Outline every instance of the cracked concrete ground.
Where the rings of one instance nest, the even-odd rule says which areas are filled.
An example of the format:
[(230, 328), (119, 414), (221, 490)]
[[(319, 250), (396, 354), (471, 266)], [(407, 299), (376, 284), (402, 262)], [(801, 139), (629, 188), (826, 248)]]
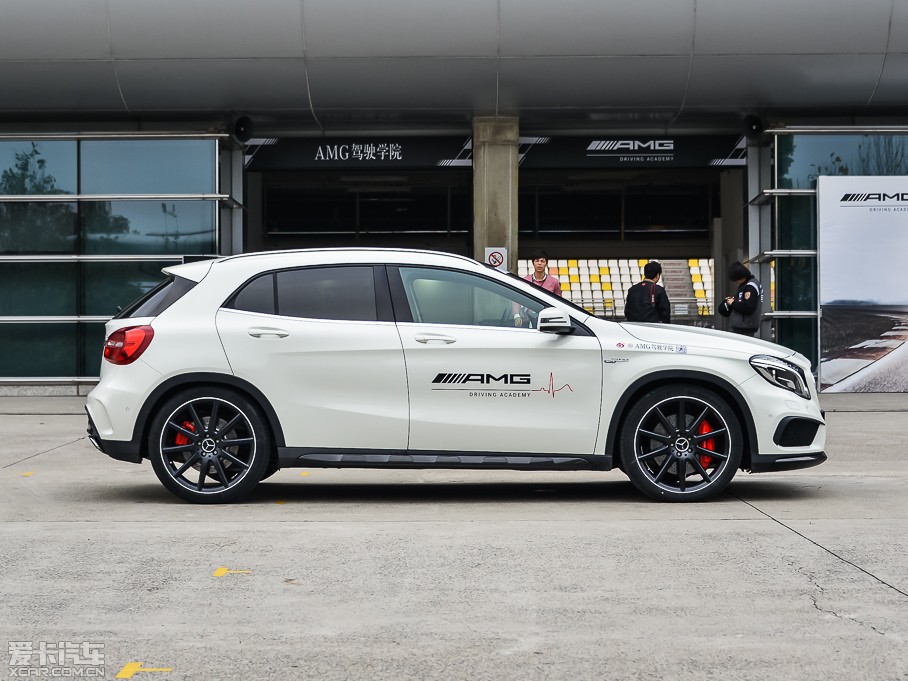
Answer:
[(908, 680), (908, 450), (904, 433), (907, 396), (838, 395), (823, 399), (829, 422), (828, 462), (817, 468), (778, 474), (738, 475), (723, 497), (712, 503), (667, 506), (641, 498), (621, 473), (283, 470), (240, 505), (203, 507), (184, 504), (165, 491), (148, 466), (116, 462), (96, 452), (84, 437), (85, 420), (80, 398), (0, 398), (0, 588), (0, 642), (31, 642), (37, 669), (39, 644), (103, 643), (105, 678), (112, 678), (130, 663), (142, 663), (132, 678), (149, 679), (679, 679)]

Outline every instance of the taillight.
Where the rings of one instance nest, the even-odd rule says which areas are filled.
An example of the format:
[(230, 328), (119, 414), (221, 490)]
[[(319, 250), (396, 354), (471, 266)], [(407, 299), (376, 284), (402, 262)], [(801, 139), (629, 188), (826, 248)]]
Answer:
[(104, 347), (103, 355), (106, 360), (117, 365), (127, 365), (137, 360), (149, 345), (154, 335), (152, 326), (144, 325), (143, 326), (129, 327), (116, 330), (107, 338)]

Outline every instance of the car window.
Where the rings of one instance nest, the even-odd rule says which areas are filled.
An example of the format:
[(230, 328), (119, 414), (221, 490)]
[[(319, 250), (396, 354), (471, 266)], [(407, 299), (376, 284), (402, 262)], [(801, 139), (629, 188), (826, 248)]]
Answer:
[(366, 321), (377, 321), (377, 315), (373, 267), (340, 267), (313, 268), (276, 272), (277, 310), (278, 315), (322, 319)]
[(505, 327), (534, 327), (539, 312), (547, 306), (537, 300), (490, 279), (467, 273), (441, 269), (400, 267), (400, 276), (414, 322), (427, 323)]
[(154, 317), (160, 314), (189, 291), (196, 286), (196, 282), (184, 278), (171, 275), (164, 281), (144, 294), (115, 315), (113, 319), (148, 317)]
[(275, 314), (275, 300), (274, 273), (269, 273), (260, 276), (247, 283), (236, 295), (228, 306), (235, 309), (264, 314)]

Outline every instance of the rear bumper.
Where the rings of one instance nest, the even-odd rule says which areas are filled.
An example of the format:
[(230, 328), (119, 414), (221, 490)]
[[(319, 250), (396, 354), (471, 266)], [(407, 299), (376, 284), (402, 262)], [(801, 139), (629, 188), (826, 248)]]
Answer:
[(119, 441), (103, 440), (100, 436), (89, 411), (86, 406), (86, 411), (88, 419), (88, 424), (87, 431), (90, 442), (101, 452), (116, 460), (134, 463), (141, 463), (142, 459), (141, 454), (141, 450), (137, 442), (129, 441)]
[(788, 455), (757, 455), (753, 456), (749, 470), (753, 473), (793, 470), (807, 468), (819, 465), (827, 460), (826, 452), (814, 452), (816, 453)]

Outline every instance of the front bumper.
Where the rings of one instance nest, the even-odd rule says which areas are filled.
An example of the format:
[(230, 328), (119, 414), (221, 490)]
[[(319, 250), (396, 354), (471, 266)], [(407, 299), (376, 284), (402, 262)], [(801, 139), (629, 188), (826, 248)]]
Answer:
[(131, 441), (119, 441), (103, 440), (100, 436), (98, 430), (93, 421), (90, 412), (86, 406), (86, 412), (88, 419), (88, 424), (87, 431), (90, 442), (101, 452), (116, 460), (134, 463), (141, 463), (142, 459), (140, 446), (137, 442)]
[(749, 471), (754, 473), (795, 470), (817, 466), (828, 460), (825, 452), (814, 452), (816, 453), (789, 455), (752, 455)]

